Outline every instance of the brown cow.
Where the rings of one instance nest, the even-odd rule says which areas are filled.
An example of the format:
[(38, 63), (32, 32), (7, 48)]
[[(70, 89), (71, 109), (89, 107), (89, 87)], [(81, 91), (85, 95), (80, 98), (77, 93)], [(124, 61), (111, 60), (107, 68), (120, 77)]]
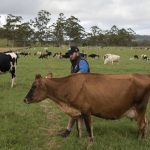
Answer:
[(82, 115), (91, 141), (93, 140), (93, 134), (91, 124), (91, 115), (93, 115), (101, 118), (110, 119), (118, 119), (126, 115), (133, 118), (137, 121), (138, 127), (138, 134), (141, 139), (145, 136), (148, 123), (147, 119), (145, 115), (147, 105), (150, 94), (150, 75), (130, 74), (125, 74), (119, 75), (121, 74), (111, 75), (102, 74), (84, 73), (76, 74), (61, 78), (57, 78), (41, 77), (41, 75), (37, 75), (34, 81), (30, 90), (24, 100), (27, 103), (39, 102), (47, 98), (49, 98), (55, 102), (68, 114), (73, 118), (77, 118)]

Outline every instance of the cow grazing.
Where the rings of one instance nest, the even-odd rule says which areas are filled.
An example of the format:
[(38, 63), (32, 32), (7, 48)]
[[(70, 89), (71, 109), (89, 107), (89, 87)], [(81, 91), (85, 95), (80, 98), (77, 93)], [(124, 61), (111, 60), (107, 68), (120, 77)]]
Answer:
[(16, 72), (17, 57), (17, 55), (16, 54), (12, 52), (13, 53), (0, 53), (0, 73), (5, 73), (9, 71), (11, 73), (12, 79), (11, 87), (13, 87), (15, 82)]
[(19, 56), (20, 55), (21, 57), (21, 55), (25, 57), (31, 55), (31, 53), (29, 52), (20, 52)]
[(109, 54), (105, 54), (103, 58), (104, 60), (104, 64), (111, 63), (113, 64), (115, 62), (119, 62), (120, 58), (120, 56), (119, 55)]
[(138, 60), (139, 58), (139, 56), (137, 55), (132, 56), (134, 57), (129, 58), (129, 60)]
[(66, 53), (62, 55), (62, 58), (68, 59), (69, 57), (69, 53), (67, 51)]
[(91, 141), (93, 140), (92, 124), (91, 119), (91, 115), (106, 119), (119, 119), (124, 116), (127, 116), (137, 121), (138, 129), (138, 134), (141, 139), (145, 136), (148, 124), (147, 119), (145, 115), (149, 97), (150, 95), (150, 75), (134, 74), (120, 74), (108, 75), (104, 74), (85, 73), (75, 74), (65, 77), (61, 78), (43, 77), (41, 75), (37, 75), (33, 83), (31, 88), (26, 96), (24, 100), (25, 103), (30, 103), (39, 102), (47, 98), (49, 98), (58, 104), (62, 109), (65, 112), (73, 118), (77, 118), (82, 115)]
[(99, 55), (95, 54), (89, 54), (88, 57), (90, 57), (94, 59), (98, 59), (99, 57)]
[(43, 53), (40, 51), (38, 51), (34, 53), (34, 56), (38, 55), (39, 56)]
[(142, 54), (141, 57), (142, 60), (147, 61), (149, 60), (148, 56), (144, 54)]
[(139, 59), (138, 55), (134, 55), (134, 59)]
[(46, 50), (47, 55), (50, 56), (52, 55), (52, 51), (51, 53), (50, 51)]
[(48, 56), (48, 55), (43, 53), (37, 58), (41, 59), (46, 58), (47, 60)]
[(52, 52), (47, 51), (43, 53), (40, 53), (42, 54), (38, 57), (41, 58), (44, 59), (42, 58), (47, 58), (52, 55)]
[(62, 53), (60, 52), (56, 52), (55, 54), (54, 52), (53, 58), (56, 58), (61, 59), (62, 57)]

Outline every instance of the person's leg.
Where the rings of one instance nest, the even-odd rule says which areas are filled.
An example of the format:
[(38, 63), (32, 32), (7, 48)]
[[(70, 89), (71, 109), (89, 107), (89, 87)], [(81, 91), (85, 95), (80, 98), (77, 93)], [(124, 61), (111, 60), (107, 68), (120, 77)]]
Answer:
[(77, 119), (74, 119), (70, 117), (68, 123), (67, 128), (60, 133), (59, 135), (63, 136), (61, 137), (66, 137), (70, 135), (71, 131), (76, 120)]

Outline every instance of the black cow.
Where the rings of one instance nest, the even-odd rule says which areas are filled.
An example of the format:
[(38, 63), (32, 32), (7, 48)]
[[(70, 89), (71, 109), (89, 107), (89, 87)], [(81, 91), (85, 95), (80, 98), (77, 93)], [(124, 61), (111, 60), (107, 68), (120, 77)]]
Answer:
[(11, 73), (12, 79), (11, 87), (13, 87), (15, 82), (16, 72), (16, 67), (17, 59), (17, 55), (16, 54), (12, 52), (13, 53), (0, 53), (0, 73), (4, 73), (9, 72)]
[(95, 54), (91, 54), (87, 56), (90, 57), (94, 59), (100, 58), (99, 57), (99, 55)]
[(134, 55), (134, 59), (139, 59), (138, 55)]
[(87, 58), (87, 54), (84, 53), (80, 53), (80, 56), (85, 59)]
[(67, 52), (61, 56), (63, 57), (61, 58), (65, 58), (65, 59), (69, 58), (69, 53)]
[(20, 52), (20, 55), (25, 56), (23, 57), (28, 56), (32, 54), (29, 52)]
[(47, 55), (50, 56), (52, 55), (52, 52), (46, 50)]

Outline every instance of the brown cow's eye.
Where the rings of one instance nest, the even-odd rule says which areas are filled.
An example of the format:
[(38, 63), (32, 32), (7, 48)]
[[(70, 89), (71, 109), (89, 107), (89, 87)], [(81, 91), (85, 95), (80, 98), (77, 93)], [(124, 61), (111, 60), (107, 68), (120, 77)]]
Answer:
[(36, 85), (33, 85), (32, 88), (35, 89), (36, 87)]
[(33, 87), (35, 90), (36, 86), (36, 85), (34, 85)]

